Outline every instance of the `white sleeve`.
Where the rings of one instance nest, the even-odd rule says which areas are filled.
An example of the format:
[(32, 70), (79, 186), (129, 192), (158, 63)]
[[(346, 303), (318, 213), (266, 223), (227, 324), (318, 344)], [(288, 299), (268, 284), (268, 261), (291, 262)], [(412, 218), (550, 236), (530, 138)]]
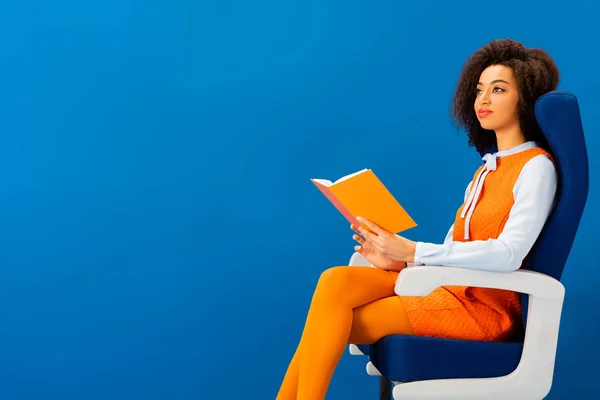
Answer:
[(514, 203), (502, 233), (495, 239), (464, 242), (455, 241), (446, 242), (442, 245), (429, 243), (417, 242), (415, 257), (415, 264), (441, 265), (504, 272), (517, 270), (537, 239), (553, 206), (557, 185), (557, 174), (554, 165), (550, 159), (544, 155), (540, 155), (533, 158), (524, 166), (513, 189)]

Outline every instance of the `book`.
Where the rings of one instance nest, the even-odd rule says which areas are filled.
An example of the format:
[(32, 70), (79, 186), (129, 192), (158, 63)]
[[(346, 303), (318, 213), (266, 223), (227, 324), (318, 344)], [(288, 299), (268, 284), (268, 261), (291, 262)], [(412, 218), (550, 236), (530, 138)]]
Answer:
[(325, 179), (310, 179), (314, 184), (350, 223), (357, 227), (363, 226), (368, 229), (355, 218), (359, 216), (373, 222), (390, 233), (398, 233), (417, 226), (415, 222), (371, 169), (366, 168), (357, 172), (347, 175), (333, 182)]

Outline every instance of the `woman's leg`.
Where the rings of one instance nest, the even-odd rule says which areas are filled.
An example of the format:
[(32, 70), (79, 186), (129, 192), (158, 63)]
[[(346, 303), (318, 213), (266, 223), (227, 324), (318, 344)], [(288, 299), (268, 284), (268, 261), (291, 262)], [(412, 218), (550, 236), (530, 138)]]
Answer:
[[(383, 298), (395, 296), (394, 287), (398, 273), (367, 267), (345, 267), (329, 268), (321, 275), (312, 300), (301, 341), (286, 374), (277, 398), (279, 400), (315, 400), (324, 399), (333, 373), (349, 341), (353, 327), (354, 309)], [(404, 325), (405, 319), (402, 313), (398, 312), (398, 318)], [(360, 321), (366, 321), (364, 315), (360, 313)], [(364, 328), (357, 331), (363, 332)]]
[[(299, 344), (289, 365), (278, 393), (276, 400), (297, 400), (298, 387), (299, 365), (300, 349), (304, 347), (303, 344), (303, 339), (301, 339)], [(301, 337), (304, 338), (304, 333)]]
[(413, 335), (414, 333), (401, 299), (398, 295), (383, 298), (354, 309), (353, 316), (353, 323), (348, 344), (373, 344), (384, 336), (396, 334), (404, 334)]

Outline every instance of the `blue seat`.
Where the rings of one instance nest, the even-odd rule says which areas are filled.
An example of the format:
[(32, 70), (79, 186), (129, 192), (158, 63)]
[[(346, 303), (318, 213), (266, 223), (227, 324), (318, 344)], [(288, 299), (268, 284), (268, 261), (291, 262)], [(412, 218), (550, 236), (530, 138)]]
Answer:
[[(438, 286), (453, 285), (495, 287), (522, 292), (524, 334), (510, 342), (487, 342), (419, 337), (407, 335), (390, 335), (371, 345), (350, 345), (351, 354), (368, 356), (367, 372), (381, 377), (380, 398), (388, 400), (393, 394), (393, 399), (504, 399), (508, 398), (541, 399), (550, 391), (554, 369), (554, 364), (564, 292), (560, 279), (577, 232), (587, 198), (589, 179), (587, 151), (577, 99), (573, 94), (561, 91), (553, 91), (540, 97), (535, 106), (535, 115), (558, 167), (558, 185), (557, 202), (530, 254), (526, 264), (518, 271), (505, 273), (471, 270), (440, 266), (428, 266), (405, 269), (398, 278), (396, 293), (400, 295), (426, 295)], [(351, 258), (350, 265), (369, 265), (362, 257), (356, 253)]]
[[(518, 365), (523, 347), (523, 343), (513, 342), (496, 343), (491, 347), (489, 343), (461, 340), (451, 340), (426, 337), (403, 335), (392, 335), (383, 338), (373, 345), (372, 353), (369, 345), (357, 346), (371, 355), (371, 360), (383, 376), (391, 380), (402, 382), (449, 378), (477, 378), (502, 376), (511, 373)], [(411, 360), (411, 362), (395, 362), (398, 360)]]

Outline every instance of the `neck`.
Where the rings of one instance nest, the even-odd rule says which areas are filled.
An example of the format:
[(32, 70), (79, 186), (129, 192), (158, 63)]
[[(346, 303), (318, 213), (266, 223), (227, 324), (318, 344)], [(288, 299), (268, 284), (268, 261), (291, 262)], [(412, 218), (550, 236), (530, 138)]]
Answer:
[(518, 124), (516, 126), (500, 129), (495, 131), (498, 150), (499, 151), (507, 150), (526, 142), (525, 137), (521, 130)]

